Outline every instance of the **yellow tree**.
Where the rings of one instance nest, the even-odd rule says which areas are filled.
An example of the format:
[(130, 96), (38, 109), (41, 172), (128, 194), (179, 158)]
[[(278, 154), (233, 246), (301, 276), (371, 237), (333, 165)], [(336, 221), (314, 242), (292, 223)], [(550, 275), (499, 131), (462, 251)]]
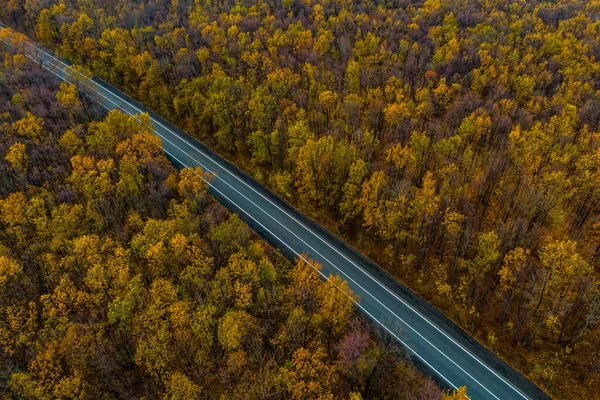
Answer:
[(24, 228), (24, 225), (26, 221), (26, 212), (27, 198), (23, 192), (10, 193), (5, 199), (0, 199), (0, 219), (4, 224), (6, 233), (13, 235), (17, 242), (18, 243), (23, 243), (27, 238), (26, 232)]
[(23, 272), (21, 265), (18, 262), (0, 254), (0, 288), (2, 288), (2, 294), (5, 294), (9, 284), (21, 275)]
[[(476, 253), (474, 260), (465, 260), (461, 262), (466, 269), (466, 273), (461, 279), (462, 287), (460, 291), (460, 295), (465, 303), (469, 300), (474, 300), (476, 293), (476, 289), (485, 285), (485, 278), (495, 265), (500, 255), (500, 248), (501, 242), (497, 234), (493, 231), (490, 232), (480, 233), (477, 238)], [(483, 299), (488, 292), (487, 289), (481, 294)]]
[(362, 210), (358, 204), (361, 194), (363, 183), (369, 173), (365, 162), (360, 157), (351, 164), (349, 171), (349, 175), (342, 189), (343, 195), (342, 200), (340, 203), (339, 210), (343, 217), (344, 222), (350, 221), (360, 214)]
[(87, 150), (93, 154), (97, 154), (103, 156), (105, 156), (113, 154), (117, 141), (117, 137), (114, 127), (113, 129), (107, 121), (101, 121), (89, 124), (86, 139)]
[[(10, 304), (0, 310), (1, 319), (0, 326), (0, 344), (5, 352), (10, 355), (14, 355), (29, 349), (33, 350), (39, 341), (39, 324), (41, 320), (37, 309), (37, 305), (34, 301)], [(15, 299), (14, 294), (7, 290), (7, 281), (2, 284), (2, 294), (3, 302), (10, 303), (10, 298)], [(8, 271), (5, 270), (4, 259), (0, 256), (0, 268), (3, 269), (2, 275), (5, 279)], [(15, 279), (18, 277), (14, 275), (10, 279)]]
[(180, 171), (179, 176), (179, 182), (177, 187), (179, 194), (183, 197), (195, 202), (203, 200), (206, 195), (208, 187), (208, 183), (213, 176), (205, 172), (199, 167), (194, 168), (185, 168)]
[(356, 94), (360, 92), (361, 85), (360, 82), (360, 66), (358, 62), (353, 60), (349, 61), (346, 69), (346, 73), (345, 80), (348, 93), (352, 93)]
[(60, 84), (60, 90), (56, 94), (56, 100), (66, 108), (72, 111), (81, 108), (81, 102), (78, 95), (78, 90), (76, 85), (69, 83), (64, 82)]
[(316, 291), (321, 283), (317, 270), (321, 270), (321, 266), (317, 263), (313, 261), (308, 261), (303, 258), (299, 258), (295, 266), (290, 272), (291, 285), (289, 286), (287, 296), (289, 296), (297, 306), (301, 306), (307, 309), (314, 308), (316, 297)]
[(384, 201), (385, 203), (385, 192), (387, 188), (387, 181), (384, 171), (377, 171), (372, 174), (370, 178), (364, 182), (360, 199), (358, 200), (358, 204), (363, 211), (364, 222), (364, 226), (368, 228), (377, 228), (384, 225), (383, 221), (385, 218)]
[(40, 13), (35, 28), (36, 32), (36, 36), (40, 43), (46, 46), (50, 46), (55, 42), (57, 34), (56, 29), (55, 22), (52, 15), (51, 11), (48, 9), (43, 9)]
[[(577, 242), (570, 240), (564, 241), (556, 240), (548, 243), (541, 248), (538, 253), (542, 266), (539, 276), (538, 283), (534, 289), (535, 294), (532, 300), (532, 316), (536, 317), (541, 311), (541, 322), (549, 329), (551, 333), (556, 334), (558, 342), (562, 338), (565, 321), (564, 310), (569, 308), (578, 296), (581, 285), (577, 285), (577, 279), (589, 275), (593, 272), (593, 267), (577, 252)], [(536, 329), (534, 334), (535, 338), (539, 329)]]
[(250, 259), (244, 250), (240, 250), (230, 257), (226, 267), (219, 270), (216, 275), (213, 296), (223, 307), (234, 306), (240, 310), (248, 309), (253, 305), (260, 282), (259, 270), (255, 262)]
[(440, 198), (436, 193), (436, 182), (433, 178), (432, 172), (428, 171), (424, 176), (421, 188), (417, 188), (411, 203), (411, 205), (414, 211), (415, 215), (422, 217), (421, 223), (430, 218), (439, 211)]
[(289, 314), (283, 328), (276, 341), (284, 350), (295, 345), (304, 346), (309, 342), (314, 332), (313, 325), (313, 317), (317, 309), (317, 290), (322, 283), (317, 272), (321, 267), (319, 264), (304, 258), (299, 258), (289, 274), (290, 284), (285, 291), (285, 298), (290, 300), (285, 305), (289, 310)]
[(414, 167), (415, 159), (412, 148), (408, 147), (403, 147), (401, 143), (397, 143), (386, 151), (386, 160), (396, 167), (400, 172), (406, 168), (412, 169)]
[(11, 167), (19, 171), (24, 172), (26, 171), (28, 166), (29, 158), (26, 152), (26, 146), (22, 143), (18, 142), (10, 146), (6, 153), (5, 158), (11, 165)]
[(331, 391), (335, 384), (336, 379), (334, 367), (329, 365), (325, 361), (326, 352), (321, 348), (318, 348), (313, 351), (305, 348), (300, 348), (294, 352), (291, 364), (288, 368), (281, 368), (281, 378), (286, 388), (292, 399), (302, 400), (309, 399), (328, 400), (333, 399), (333, 395)]
[(77, 135), (73, 129), (69, 129), (59, 138), (58, 142), (61, 147), (69, 152), (73, 155), (82, 155), (84, 152), (84, 142)]
[(202, 391), (202, 387), (191, 380), (185, 374), (178, 371), (171, 373), (166, 385), (166, 391), (161, 400), (179, 400), (198, 399)]
[(17, 121), (13, 124), (13, 130), (17, 135), (25, 137), (33, 140), (34, 142), (38, 143), (42, 140), (43, 127), (44, 123), (42, 118), (37, 117), (32, 114), (27, 112), (24, 118)]
[(308, 140), (306, 144), (299, 149), (296, 173), (297, 179), (296, 184), (299, 194), (303, 200), (318, 206), (327, 206), (334, 211), (342, 196), (342, 186), (348, 175), (350, 167), (357, 155), (356, 148), (343, 142), (336, 142), (333, 137), (328, 135), (316, 141)]
[(462, 386), (456, 390), (448, 392), (443, 396), (443, 400), (469, 400), (472, 398), (471, 397), (467, 395), (467, 388), (466, 386)]
[(527, 289), (523, 283), (523, 277), (531, 251), (519, 247), (510, 251), (505, 255), (501, 269), (498, 271), (499, 285), (499, 290), (505, 295), (505, 307), (503, 319), (508, 313), (515, 297), (520, 298)]
[(244, 344), (248, 341), (256, 323), (255, 318), (245, 311), (230, 311), (220, 320), (218, 328), (218, 338), (220, 343), (224, 350), (231, 352), (241, 349)]
[(325, 283), (318, 286), (317, 295), (317, 311), (315, 317), (319, 325), (326, 335), (327, 349), (329, 352), (331, 344), (345, 331), (351, 319), (354, 306), (354, 301), (358, 301), (358, 296), (354, 295), (348, 286), (347, 282), (338, 276), (330, 275)]
[(156, 159), (167, 162), (162, 151), (161, 139), (148, 131), (143, 131), (140, 133), (136, 133), (129, 138), (120, 142), (116, 146), (116, 152), (121, 158), (123, 162), (127, 162), (136, 165), (141, 165), (150, 160), (156, 161)]
[(97, 199), (110, 192), (114, 189), (114, 184), (112, 176), (115, 171), (114, 159), (105, 159), (97, 160), (93, 157), (83, 156), (75, 156), (71, 158), (72, 172), (67, 181), (78, 191), (84, 195), (86, 199)]
[(566, 296), (573, 283), (575, 277), (590, 274), (593, 270), (592, 268), (577, 251), (577, 242), (570, 240), (564, 241), (556, 240), (546, 244), (538, 252), (540, 260), (546, 272), (543, 287), (540, 294), (540, 303), (546, 292), (545, 288), (551, 290), (555, 295)]
[(182, 306), (178, 301), (177, 289), (170, 281), (163, 279), (157, 279), (151, 284), (149, 302), (144, 311), (134, 316), (133, 332), (138, 338), (134, 356), (136, 363), (142, 366), (153, 376), (165, 383), (168, 379), (167, 375), (169, 370), (176, 361), (178, 354), (175, 340), (176, 322), (173, 314), (181, 314), (182, 307), (188, 322), (191, 318), (188, 307)]

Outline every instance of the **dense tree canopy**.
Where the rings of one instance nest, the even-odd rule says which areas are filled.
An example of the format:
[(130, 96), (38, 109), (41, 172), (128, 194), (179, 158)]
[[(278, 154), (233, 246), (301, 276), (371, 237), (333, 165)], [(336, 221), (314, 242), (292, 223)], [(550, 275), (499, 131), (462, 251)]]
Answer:
[(5, 52), (0, 72), (0, 205), (0, 397), (10, 399), (169, 399), (272, 398), (276, 399), (391, 398), (442, 399), (442, 392), (403, 358), (401, 351), (354, 314), (353, 295), (341, 279), (332, 275), (325, 284), (311, 265), (302, 260), (293, 264), (260, 239), (235, 215), (231, 215), (208, 195), (205, 173), (198, 169), (176, 170), (165, 157), (147, 116), (133, 117), (114, 111), (101, 116), (99, 108), (70, 85), (60, 84), (34, 64), (20, 63), (20, 56)]
[[(285, 198), (355, 244), (475, 336), (557, 397), (589, 397), (600, 391), (600, 293), (598, 277), (600, 266), (599, 212), (600, 29), (598, 1), (566, 0), (547, 1), (403, 0), (166, 1), (30, 0), (5, 2), (0, 7), (3, 19), (136, 97), (228, 157)], [(114, 191), (103, 177), (123, 168), (102, 162), (109, 142), (79, 143), (77, 128), (61, 141), (70, 149), (94, 149), (92, 156), (79, 154), (77, 185), (96, 190)], [(32, 115), (22, 115), (11, 131), (20, 140), (2, 157), (11, 165), (11, 182), (24, 174), (45, 174), (34, 167), (29, 148), (46, 128)], [(56, 98), (76, 111), (78, 104), (71, 87), (63, 86)], [(104, 199), (91, 206), (101, 220)], [(121, 190), (131, 190), (137, 178), (131, 176)], [(22, 57), (5, 61), (19, 70)], [(23, 94), (16, 93), (13, 102), (23, 102)]]

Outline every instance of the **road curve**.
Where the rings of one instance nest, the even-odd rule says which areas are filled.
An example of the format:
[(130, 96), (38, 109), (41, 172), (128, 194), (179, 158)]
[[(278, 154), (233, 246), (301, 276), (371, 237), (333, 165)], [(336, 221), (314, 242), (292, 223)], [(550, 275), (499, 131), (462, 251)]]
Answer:
[[(98, 78), (87, 79), (80, 76), (50, 51), (30, 41), (18, 44), (19, 50), (63, 81), (77, 81), (79, 88), (108, 110), (117, 109), (132, 115), (149, 114), (155, 126), (155, 134), (161, 138), (165, 154), (178, 168), (198, 166), (215, 175), (209, 184), (211, 194), (229, 209), (235, 212), (264, 238), (290, 258), (306, 257), (323, 265), (320, 273), (325, 280), (330, 274), (342, 276), (359, 299), (357, 307), (376, 324), (403, 345), (416, 363), (442, 385), (449, 388), (457, 388), (466, 384), (471, 399), (548, 399), (546, 395), (529, 381), (476, 342), (428, 304), (401, 285), (378, 267), (326, 230), (302, 214), (258, 183), (209, 149), (154, 113)], [(10, 40), (5, 40), (4, 45), (18, 46)], [(6, 28), (0, 25), (0, 32)]]

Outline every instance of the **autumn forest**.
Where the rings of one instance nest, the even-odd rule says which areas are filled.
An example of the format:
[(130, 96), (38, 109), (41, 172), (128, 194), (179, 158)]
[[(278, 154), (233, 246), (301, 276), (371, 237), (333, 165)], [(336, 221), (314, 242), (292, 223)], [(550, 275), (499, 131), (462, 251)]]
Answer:
[[(239, 0), (9, 0), (0, 4), (0, 20), (119, 88), (214, 149), (263, 184), (364, 253), (555, 398), (598, 398), (600, 383), (600, 1), (410, 0)], [(398, 348), (355, 313), (350, 297), (333, 287), (345, 285), (337, 276), (324, 284), (306, 264), (285, 259), (209, 196), (200, 169), (176, 171), (163, 155), (149, 123), (114, 112), (106, 114), (69, 84), (60, 85), (21, 55), (4, 50), (0, 72), (0, 345), (2, 349), (0, 391), (16, 398), (189, 398), (194, 396), (268, 398), (441, 398), (442, 392), (413, 368)]]
[(0, 335), (2, 379), (0, 389), (3, 398), (54, 399), (153, 398), (176, 399), (209, 398), (339, 398), (442, 398), (442, 390), (415, 370), (398, 347), (353, 313), (352, 294), (337, 276), (323, 284), (315, 270), (305, 262), (290, 263), (208, 195), (203, 173), (198, 169), (176, 170), (165, 158), (148, 122), (115, 111), (103, 116), (98, 106), (79, 96), (74, 85), (60, 84), (20, 55), (6, 54), (0, 71), (2, 118), (0, 208)]

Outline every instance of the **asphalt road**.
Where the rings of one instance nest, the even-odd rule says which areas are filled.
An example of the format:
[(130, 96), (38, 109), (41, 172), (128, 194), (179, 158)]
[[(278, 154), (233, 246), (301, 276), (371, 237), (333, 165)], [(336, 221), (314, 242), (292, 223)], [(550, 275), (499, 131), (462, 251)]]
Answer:
[[(238, 214), (263, 237), (289, 257), (299, 257), (304, 254), (322, 265), (320, 274), (326, 279), (329, 274), (339, 275), (348, 282), (349, 286), (359, 297), (357, 307), (375, 323), (404, 346), (419, 366), (446, 387), (455, 388), (466, 385), (472, 399), (528, 399), (547, 398), (540, 390), (470, 338), (432, 308), (355, 251), (210, 150), (152, 112), (98, 79), (91, 80), (81, 79), (78, 86), (107, 109), (118, 109), (133, 115), (148, 112), (155, 126), (155, 134), (161, 138), (165, 154), (178, 167), (199, 167), (216, 175), (210, 182), (210, 193), (227, 207)], [(61, 79), (71, 81), (76, 75), (67, 64), (56, 58), (51, 52), (32, 42), (22, 47), (22, 52)]]

